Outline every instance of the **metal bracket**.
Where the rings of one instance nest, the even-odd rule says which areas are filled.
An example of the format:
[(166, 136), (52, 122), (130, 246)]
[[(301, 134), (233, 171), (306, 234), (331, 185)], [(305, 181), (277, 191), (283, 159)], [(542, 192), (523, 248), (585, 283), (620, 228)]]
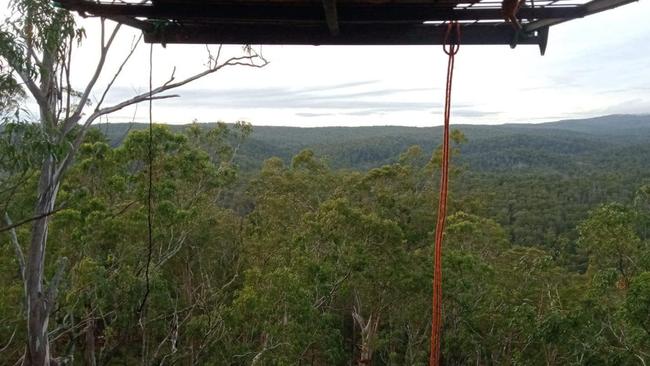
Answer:
[(541, 56), (544, 56), (545, 54), (548, 42), (549, 31), (549, 27), (547, 26), (537, 30), (537, 34), (539, 41), (539, 48)]

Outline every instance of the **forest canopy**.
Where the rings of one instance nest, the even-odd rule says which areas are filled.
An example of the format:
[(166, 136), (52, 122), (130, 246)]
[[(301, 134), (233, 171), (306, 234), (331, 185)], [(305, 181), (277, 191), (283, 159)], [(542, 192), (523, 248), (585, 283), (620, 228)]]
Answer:
[[(380, 143), (376, 161), (365, 167), (350, 165), (351, 154), (337, 155), (334, 149), (356, 145), (361, 153), (364, 142), (392, 137), (371, 129), (351, 130), (360, 135), (344, 144), (314, 143), (314, 150), (291, 145), (291, 133), (327, 136), (323, 131), (281, 130), (288, 142), (282, 145), (273, 128), (256, 129), (242, 123), (174, 127), (154, 125), (153, 246), (147, 324), (137, 325), (145, 282), (148, 131), (135, 126), (125, 135), (118, 125), (103, 125), (88, 134), (59, 194), (64, 207), (51, 218), (48, 271), (56, 270), (56, 258), (67, 258), (69, 271), (60, 282), (59, 299), (50, 321), (53, 354), (62, 362), (103, 365), (134, 364), (146, 359), (148, 364), (277, 365), (340, 365), (370, 360), (376, 365), (426, 365), (430, 329), (431, 263), (439, 155), (434, 143), (409, 146), (385, 162), (381, 148), (392, 150), (393, 146)], [(570, 138), (576, 123), (568, 122), (523, 130), (510, 126), (488, 127), (489, 136), (471, 138), (476, 127), (460, 125), (454, 135), (452, 186), (444, 255), (444, 320), (442, 352), (445, 365), (477, 364), (636, 365), (648, 361), (650, 344), (650, 257), (648, 249), (650, 214), (648, 151), (626, 142), (603, 144), (597, 131), (581, 136), (580, 144)], [(39, 135), (30, 124), (5, 124), (2, 134), (3, 156), (12, 156), (3, 165), (3, 209), (16, 218), (29, 217), (35, 178), (30, 164), (38, 160)], [(10, 232), (2, 232), (0, 311), (3, 364), (12, 365), (24, 352), (23, 294)], [(266, 156), (257, 150), (263, 143), (278, 149), (300, 149), (291, 158)], [(14, 230), (20, 243), (29, 235), (26, 226)], [(249, 163), (255, 159), (265, 160), (257, 167)], [(366, 130), (379, 134), (365, 139)], [(523, 151), (546, 152), (522, 156)]]

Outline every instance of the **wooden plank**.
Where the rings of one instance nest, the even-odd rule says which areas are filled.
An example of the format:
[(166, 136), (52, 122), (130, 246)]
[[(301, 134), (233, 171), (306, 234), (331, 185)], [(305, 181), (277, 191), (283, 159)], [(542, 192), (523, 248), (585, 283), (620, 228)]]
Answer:
[[(153, 0), (153, 4), (168, 4), (172, 3), (189, 5), (204, 4), (244, 4), (264, 6), (270, 4), (304, 5), (320, 5), (321, 0)], [(390, 4), (394, 5), (407, 4), (435, 4), (444, 3), (455, 4), (460, 3), (479, 2), (476, 0), (470, 0), (466, 1), (460, 0), (338, 0), (339, 4), (351, 4), (372, 6), (377, 5), (385, 5)]]
[[(194, 5), (167, 4), (158, 6), (144, 5), (126, 5), (122, 3), (99, 4), (91, 1), (67, 0), (59, 0), (66, 8), (98, 16), (124, 16), (144, 18), (187, 20), (198, 19), (224, 23), (266, 22), (325, 23), (322, 4), (318, 3), (312, 6), (261, 5), (257, 6), (239, 4), (221, 5), (212, 5), (205, 3)], [(421, 23), (425, 21), (464, 20), (502, 20), (503, 16), (500, 8), (483, 8), (455, 9), (448, 7), (413, 5), (357, 6), (343, 5), (338, 2), (336, 12), (338, 24), (345, 23)], [(581, 7), (565, 7), (557, 8), (550, 7), (546, 8), (522, 8), (519, 12), (519, 16), (526, 19), (541, 19), (572, 18), (584, 16), (585, 10)]]
[(339, 34), (339, 25), (337, 11), (337, 5), (336, 0), (322, 0), (323, 7), (324, 9), (326, 22), (331, 35), (335, 36)]
[[(181, 26), (173, 25), (167, 26), (156, 32), (145, 33), (145, 41), (151, 43), (161, 43), (166, 44), (179, 43), (202, 44), (273, 44), (296, 45), (441, 45), (444, 39), (446, 27), (431, 25), (351, 25), (341, 24), (339, 36), (332, 36), (325, 27), (307, 26), (299, 27), (283, 25), (254, 25), (220, 24), (207, 27), (203, 26)], [(505, 24), (496, 25), (492, 24), (476, 24), (463, 27), (461, 41), (463, 45), (501, 44), (506, 45), (511, 44), (514, 38), (514, 31), (511, 25)], [(540, 39), (536, 36), (519, 38), (518, 44), (538, 44)]]

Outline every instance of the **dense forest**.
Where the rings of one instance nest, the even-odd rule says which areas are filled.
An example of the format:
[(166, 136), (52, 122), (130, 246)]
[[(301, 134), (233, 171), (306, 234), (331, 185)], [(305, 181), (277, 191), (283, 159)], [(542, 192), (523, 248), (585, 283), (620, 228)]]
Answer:
[[(60, 364), (109, 365), (147, 364), (212, 365), (427, 365), (430, 327), (432, 249), (438, 179), (440, 129), (388, 127), (302, 129), (219, 124), (155, 125), (153, 131), (152, 247), (147, 239), (148, 130), (142, 125), (103, 124), (86, 134), (78, 156), (59, 191), (60, 209), (50, 217), (47, 273), (57, 281), (57, 300), (50, 319), (51, 352)], [(646, 116), (611, 116), (595, 119), (534, 125), (455, 126), (449, 219), (444, 244), (443, 360), (445, 365), (645, 365), (650, 359), (650, 201), (650, 119)], [(35, 124), (4, 123), (1, 142), (1, 207), (14, 222), (31, 217), (37, 176), (34, 167), (50, 149)], [(23, 284), (15, 245), (28, 241), (29, 224), (0, 233), (0, 315), (1, 364), (14, 365), (24, 353), (25, 323)], [(140, 313), (145, 295), (148, 309), (144, 321)]]

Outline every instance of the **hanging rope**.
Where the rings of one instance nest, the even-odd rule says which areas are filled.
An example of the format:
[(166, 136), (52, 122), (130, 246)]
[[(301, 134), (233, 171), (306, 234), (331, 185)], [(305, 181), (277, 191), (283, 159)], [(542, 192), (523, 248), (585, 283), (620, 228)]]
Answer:
[[(460, 45), (460, 24), (455, 21), (449, 23), (443, 44), (443, 50), (448, 56), (445, 103), (444, 112), (444, 124), (440, 186), (435, 236), (434, 259), (433, 286), (432, 309), (432, 330), (429, 366), (439, 366), (440, 362), (440, 345), (441, 341), (442, 313), (442, 270), (441, 266), (442, 254), (442, 244), (447, 208), (449, 161), (449, 132), (451, 101), (451, 95), (454, 65), (454, 57), (458, 52)], [(451, 41), (452, 31), (455, 31), (455, 41)]]
[(517, 19), (517, 14), (520, 8), (525, 1), (523, 0), (502, 0), (502, 14), (506, 22), (511, 24), (516, 32), (521, 31), (521, 25), (518, 18)]
[(148, 175), (147, 198), (147, 236), (148, 244), (145, 271), (145, 292), (138, 311), (141, 320), (150, 291), (150, 268), (153, 246), (153, 223), (152, 204), (153, 200), (152, 196), (153, 174), (153, 129), (152, 106), (152, 94), (153, 52), (153, 44), (150, 45), (149, 60), (149, 102), (148, 107), (149, 121), (148, 128), (149, 132), (148, 147)]

